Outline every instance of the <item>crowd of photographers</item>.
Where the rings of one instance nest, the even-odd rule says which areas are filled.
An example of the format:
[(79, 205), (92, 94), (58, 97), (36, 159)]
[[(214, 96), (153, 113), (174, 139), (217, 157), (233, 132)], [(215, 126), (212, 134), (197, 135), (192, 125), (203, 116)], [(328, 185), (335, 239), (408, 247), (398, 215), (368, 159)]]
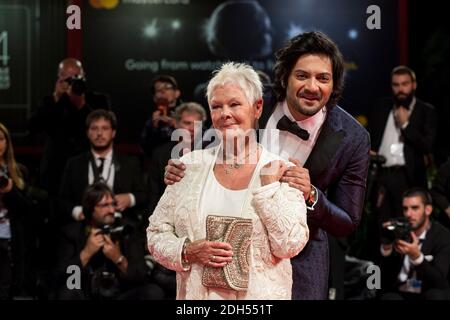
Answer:
[[(65, 59), (60, 63), (53, 94), (45, 98), (30, 120), (30, 136), (44, 135), (45, 143), (37, 175), (30, 179), (27, 169), (15, 160), (11, 137), (7, 128), (0, 122), (0, 300), (22, 297), (42, 299), (174, 299), (175, 273), (157, 264), (147, 252), (144, 232), (148, 217), (165, 189), (163, 173), (175, 142), (169, 140), (174, 128), (185, 128), (193, 135), (194, 121), (205, 121), (205, 108), (196, 103), (180, 103), (181, 92), (174, 77), (162, 75), (154, 78), (151, 86), (154, 106), (151, 119), (144, 124), (140, 144), (143, 155), (140, 159), (124, 154), (113, 148), (117, 129), (117, 118), (110, 108), (109, 96), (88, 90), (84, 70), (79, 60)], [(372, 159), (367, 188), (366, 214), (373, 218), (366, 221), (362, 259), (369, 259), (380, 265), (382, 272), (382, 289), (376, 296), (382, 299), (450, 299), (449, 281), (450, 255), (450, 161), (443, 165), (434, 177), (430, 175), (432, 147), (436, 133), (436, 115), (433, 106), (416, 98), (415, 91), (417, 85), (414, 72), (403, 66), (393, 70), (391, 78), (393, 98), (378, 101), (369, 117), (369, 129), (372, 139)]]

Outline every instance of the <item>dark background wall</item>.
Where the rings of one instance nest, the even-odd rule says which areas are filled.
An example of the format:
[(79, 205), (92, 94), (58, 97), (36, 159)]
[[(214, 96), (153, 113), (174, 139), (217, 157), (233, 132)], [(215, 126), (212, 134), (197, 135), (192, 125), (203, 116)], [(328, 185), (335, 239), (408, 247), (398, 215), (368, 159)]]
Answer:
[[(340, 104), (353, 115), (364, 115), (375, 98), (389, 94), (389, 74), (392, 67), (401, 62), (410, 64), (417, 72), (419, 84), (418, 96), (435, 104), (439, 114), (440, 123), (437, 158), (444, 159), (448, 153), (447, 133), (449, 114), (449, 56), (450, 45), (449, 24), (443, 2), (433, 1), (380, 0), (376, 1), (284, 0), (276, 1), (262, 0), (251, 2), (242, 1), (232, 9), (223, 9), (225, 1), (211, 0), (147, 1), (154, 4), (138, 4), (146, 1), (121, 0), (111, 8), (94, 8), (100, 1), (80, 1), (82, 12), (82, 28), (79, 39), (67, 35), (65, 10), (68, 2), (60, 0), (0, 0), (0, 33), (7, 25), (9, 30), (10, 80), (14, 87), (8, 92), (0, 89), (0, 118), (13, 132), (18, 152), (30, 152), (30, 147), (40, 142), (27, 137), (27, 117), (35, 110), (43, 96), (52, 93), (58, 62), (68, 54), (68, 47), (79, 47), (91, 88), (110, 93), (113, 109), (119, 116), (119, 143), (136, 144), (142, 125), (151, 112), (151, 99), (148, 84), (156, 73), (172, 73), (179, 81), (184, 100), (198, 100), (204, 104), (202, 86), (209, 78), (212, 70), (222, 62), (232, 59), (248, 62), (271, 75), (274, 51), (295, 31), (319, 29), (330, 35), (338, 43), (347, 61), (346, 88)], [(366, 7), (372, 3), (381, 7), (381, 30), (367, 30), (366, 25)], [(407, 21), (406, 30), (401, 25), (406, 17)]]

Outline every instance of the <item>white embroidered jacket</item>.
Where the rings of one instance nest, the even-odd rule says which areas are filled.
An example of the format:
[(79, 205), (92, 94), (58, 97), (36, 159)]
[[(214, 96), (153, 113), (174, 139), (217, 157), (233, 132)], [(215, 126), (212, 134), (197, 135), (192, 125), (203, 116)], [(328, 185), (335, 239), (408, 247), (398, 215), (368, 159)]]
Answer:
[[(243, 207), (243, 217), (253, 219), (253, 231), (250, 249), (250, 269), (248, 290), (238, 297), (245, 299), (291, 299), (292, 273), (290, 258), (296, 256), (304, 247), (310, 236), (306, 221), (306, 206), (302, 193), (284, 183), (277, 182), (261, 187), (259, 175), (262, 166), (280, 157), (263, 149), (261, 156), (249, 187), (252, 192), (248, 192), (248, 196)], [(188, 268), (184, 268), (181, 260), (183, 244), (186, 238), (195, 241), (206, 237), (205, 221), (200, 218), (200, 199), (207, 176), (215, 162), (218, 147), (209, 149), (193, 151), (180, 159), (187, 167), (184, 178), (179, 182), (167, 187), (149, 221), (147, 231), (148, 249), (160, 264), (177, 272), (177, 299), (208, 299), (208, 289), (202, 285), (202, 277), (203, 265), (193, 264)]]

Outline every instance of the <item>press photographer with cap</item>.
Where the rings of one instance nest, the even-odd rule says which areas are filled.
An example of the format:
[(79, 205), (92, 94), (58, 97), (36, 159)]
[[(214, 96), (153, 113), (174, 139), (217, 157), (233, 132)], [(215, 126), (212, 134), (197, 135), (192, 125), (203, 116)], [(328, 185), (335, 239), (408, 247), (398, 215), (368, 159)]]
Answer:
[[(58, 250), (57, 284), (58, 288), (56, 295), (56, 299), (69, 300), (98, 299), (102, 300), (117, 299), (160, 299), (164, 296), (162, 290), (156, 285), (149, 283), (146, 265), (144, 259), (144, 247), (138, 234), (133, 226), (115, 218), (116, 204), (113, 191), (103, 182), (99, 181), (87, 187), (82, 200), (83, 211), (86, 219), (82, 221), (73, 222), (62, 229)], [(69, 266), (78, 266), (81, 270), (81, 288), (70, 289), (67, 285), (67, 279), (71, 274), (66, 271)]]
[[(450, 231), (437, 222), (429, 219), (433, 210), (431, 197), (425, 189), (419, 188), (413, 188), (406, 191), (403, 195), (403, 214), (408, 224), (406, 228), (410, 228), (410, 238), (403, 232), (394, 230), (397, 228), (403, 228), (401, 224), (396, 223), (397, 220), (389, 220), (383, 223), (385, 231), (380, 250), (382, 256), (381, 267), (382, 271), (381, 276), (383, 293), (381, 300), (416, 300), (423, 299), (427, 300), (442, 299), (444, 290), (449, 286), (447, 278), (450, 266)], [(392, 237), (388, 235), (390, 229)]]

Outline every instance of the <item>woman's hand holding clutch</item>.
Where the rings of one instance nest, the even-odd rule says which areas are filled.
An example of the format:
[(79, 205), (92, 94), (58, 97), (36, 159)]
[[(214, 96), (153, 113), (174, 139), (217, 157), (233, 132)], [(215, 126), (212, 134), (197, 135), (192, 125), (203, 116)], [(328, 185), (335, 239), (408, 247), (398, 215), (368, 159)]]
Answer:
[(190, 263), (196, 263), (213, 267), (219, 268), (223, 267), (228, 263), (232, 261), (232, 256), (233, 254), (231, 245), (229, 243), (208, 241), (204, 239), (202, 240), (198, 240), (187, 244), (186, 248), (186, 252), (187, 258)]

